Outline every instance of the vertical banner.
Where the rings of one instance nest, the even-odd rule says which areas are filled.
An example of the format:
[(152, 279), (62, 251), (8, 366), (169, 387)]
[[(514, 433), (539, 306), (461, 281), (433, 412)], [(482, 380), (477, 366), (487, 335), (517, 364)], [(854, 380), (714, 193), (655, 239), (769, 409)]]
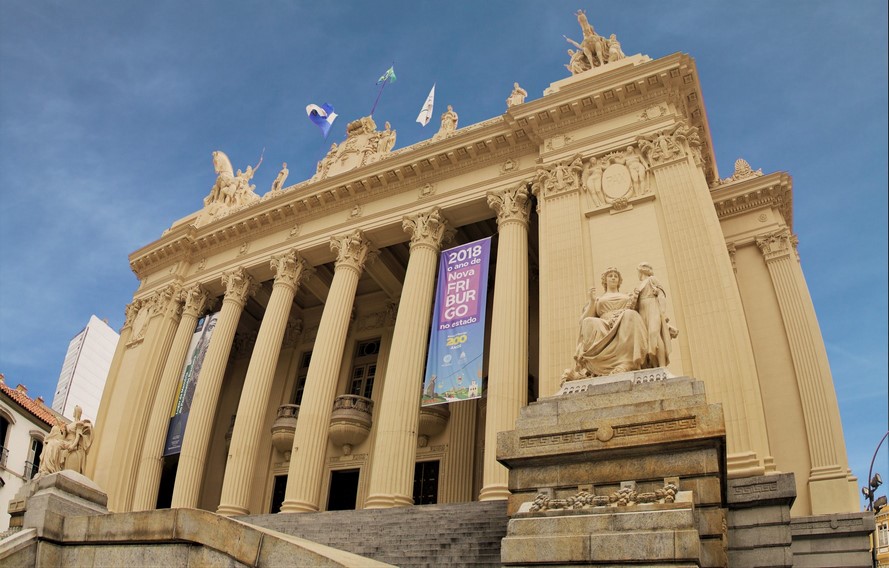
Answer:
[(218, 318), (219, 312), (204, 316), (199, 319), (188, 350), (180, 380), (177, 398), (172, 409), (163, 455), (167, 456), (180, 453), (183, 436), (200, 371), (209, 345), (210, 339)]
[(481, 397), (487, 287), (491, 237), (442, 251), (439, 264), (438, 281), (422, 398), (423, 406)]

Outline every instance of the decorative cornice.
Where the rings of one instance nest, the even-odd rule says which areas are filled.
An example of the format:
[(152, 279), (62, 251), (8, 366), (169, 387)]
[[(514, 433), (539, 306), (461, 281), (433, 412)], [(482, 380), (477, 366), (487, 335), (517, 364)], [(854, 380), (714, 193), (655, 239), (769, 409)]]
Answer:
[(529, 222), (531, 207), (531, 198), (529, 191), (530, 182), (524, 181), (511, 188), (487, 192), (487, 203), (497, 214), (497, 221), (499, 227), (511, 222), (517, 222), (527, 227)]
[(749, 177), (744, 180), (718, 186), (711, 188), (711, 194), (718, 217), (723, 219), (742, 214), (761, 208), (774, 208), (779, 211), (785, 223), (792, 229), (792, 179), (787, 173), (778, 172), (762, 176)]
[(330, 244), (332, 250), (337, 253), (337, 257), (335, 265), (337, 269), (344, 267), (350, 268), (360, 273), (363, 269), (366, 262), (376, 252), (371, 242), (365, 238), (363, 232), (359, 230), (355, 230), (347, 234), (331, 237)]
[(440, 250), (442, 242), (453, 235), (453, 230), (448, 227), (447, 220), (442, 216), (439, 208), (435, 207), (430, 210), (424, 211), (411, 215), (405, 216), (402, 221), (402, 229), (411, 235), (410, 245), (411, 249), (415, 247), (426, 247), (436, 252)]
[(253, 295), (260, 285), (254, 281), (253, 277), (248, 274), (244, 268), (240, 267), (223, 273), (222, 281), (225, 291), (224, 301), (234, 301), (242, 307), (246, 302), (247, 298)]
[(286, 286), (295, 291), (304, 277), (311, 276), (312, 267), (298, 254), (296, 250), (293, 249), (285, 253), (272, 256), (270, 263), (271, 268), (275, 274), (274, 285), (281, 285)]

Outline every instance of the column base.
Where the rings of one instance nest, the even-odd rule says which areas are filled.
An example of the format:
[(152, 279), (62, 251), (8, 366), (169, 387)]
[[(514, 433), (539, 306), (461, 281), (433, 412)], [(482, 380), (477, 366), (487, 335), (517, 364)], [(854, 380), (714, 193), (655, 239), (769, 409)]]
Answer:
[(505, 500), (510, 497), (511, 493), (508, 489), (507, 485), (503, 484), (493, 484), (483, 488), (480, 492), (479, 497), (479, 501)]
[(317, 505), (308, 502), (295, 500), (285, 500), (282, 505), (280, 513), (295, 513), (318, 512), (319, 510)]
[(742, 452), (738, 453), (730, 454), (726, 457), (727, 471), (727, 478), (732, 479), (757, 476), (765, 475), (766, 471), (766, 467), (760, 462), (755, 452)]
[(850, 483), (847, 472), (839, 465), (812, 468), (808, 480), (808, 487), (813, 515), (858, 512), (857, 491), (855, 494), (856, 500), (849, 499)]
[(247, 515), (251, 512), (247, 508), (241, 507), (234, 505), (220, 505), (216, 512), (217, 514), (225, 516), (240, 516)]
[(376, 495), (372, 495), (366, 500), (363, 509), (378, 509), (414, 506), (413, 497), (395, 495), (377, 494)]

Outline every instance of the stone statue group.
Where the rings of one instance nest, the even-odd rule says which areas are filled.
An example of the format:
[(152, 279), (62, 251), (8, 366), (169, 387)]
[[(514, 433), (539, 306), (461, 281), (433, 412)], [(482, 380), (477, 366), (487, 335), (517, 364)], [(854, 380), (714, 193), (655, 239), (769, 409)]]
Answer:
[(614, 33), (608, 38), (598, 35), (582, 10), (578, 10), (577, 17), (583, 33), (583, 39), (579, 43), (565, 36), (565, 39), (577, 49), (567, 49), (571, 58), (569, 63), (564, 66), (574, 75), (587, 71), (593, 68), (615, 62), (625, 57), (620, 44)]
[(92, 442), (93, 430), (91, 421), (87, 419), (81, 419), (82, 411), (79, 406), (75, 406), (74, 413), (74, 421), (67, 424), (58, 419), (45, 439), (39, 467), (37, 477), (65, 470), (72, 470), (83, 475), (87, 454)]
[(638, 265), (639, 283), (629, 295), (619, 291), (623, 280), (621, 273), (615, 268), (606, 269), (601, 278), (605, 293), (597, 297), (594, 287), (589, 290), (589, 300), (584, 307), (580, 322), (580, 331), (574, 358), (576, 366), (572, 369), (565, 369), (563, 380), (575, 380), (638, 370), (644, 368), (665, 367), (669, 362), (671, 340), (678, 336), (678, 330), (671, 324), (666, 312), (666, 294), (663, 287), (655, 276), (650, 263), (644, 262)]

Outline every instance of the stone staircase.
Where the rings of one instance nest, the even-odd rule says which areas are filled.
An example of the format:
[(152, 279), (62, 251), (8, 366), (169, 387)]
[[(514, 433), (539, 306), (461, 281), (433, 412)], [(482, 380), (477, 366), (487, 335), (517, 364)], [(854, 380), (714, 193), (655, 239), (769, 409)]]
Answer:
[(294, 514), (263, 515), (236, 517), (241, 521), (298, 537), (404, 568), (452, 566), (500, 566), (500, 545), (507, 529), (506, 501), (489, 501), (442, 505), (430, 505), (388, 509), (373, 509)]

